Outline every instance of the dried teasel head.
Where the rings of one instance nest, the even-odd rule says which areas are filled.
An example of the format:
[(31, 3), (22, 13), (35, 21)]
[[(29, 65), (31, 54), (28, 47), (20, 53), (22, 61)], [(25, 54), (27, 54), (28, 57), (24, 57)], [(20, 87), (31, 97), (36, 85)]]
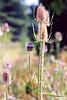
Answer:
[(8, 22), (7, 24), (6, 22), (3, 26), (3, 30), (7, 32), (11, 31), (10, 30)]
[(36, 14), (37, 20), (38, 22), (42, 22), (47, 26), (51, 25), (50, 24), (50, 18), (49, 13), (42, 4), (40, 4), (37, 9), (37, 16)]
[(55, 32), (55, 37), (57, 41), (62, 41), (62, 33), (60, 32)]
[(44, 22), (46, 19), (46, 11), (45, 7), (41, 4), (40, 4), (37, 9), (37, 21), (40, 22), (40, 21)]
[(2, 75), (2, 83), (5, 84), (9, 85), (11, 82), (11, 75), (9, 69), (4, 69)]

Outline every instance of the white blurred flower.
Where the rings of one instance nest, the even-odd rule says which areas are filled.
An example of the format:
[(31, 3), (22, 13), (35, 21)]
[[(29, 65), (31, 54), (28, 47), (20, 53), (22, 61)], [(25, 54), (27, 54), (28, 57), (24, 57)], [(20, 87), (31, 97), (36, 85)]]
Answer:
[(62, 41), (62, 33), (60, 32), (55, 32), (55, 37), (57, 41)]

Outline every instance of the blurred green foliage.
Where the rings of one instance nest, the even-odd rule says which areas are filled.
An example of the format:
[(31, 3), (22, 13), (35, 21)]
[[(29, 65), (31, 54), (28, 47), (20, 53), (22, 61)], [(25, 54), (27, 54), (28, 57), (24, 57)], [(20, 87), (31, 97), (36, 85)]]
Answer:
[(24, 32), (22, 35), (21, 33), (20, 39), (21, 43), (21, 47), (24, 48), (25, 48), (26, 45), (30, 40)]
[[(7, 43), (11, 42), (12, 38), (13, 38), (13, 34), (10, 32), (3, 32), (3, 34), (4, 35), (0, 36), (0, 43), (4, 43), (6, 41), (6, 44)], [(6, 40), (5, 39), (5, 33), (6, 35)], [(5, 41), (4, 42), (4, 40), (5, 40)]]
[(1, 0), (0, 5), (0, 23), (2, 24), (6, 22), (8, 22), (8, 23), (11, 27), (11, 32), (17, 37), (14, 37), (13, 41), (15, 39), (19, 39), (19, 35), (24, 33), (24, 31), (26, 35), (28, 31), (27, 31), (29, 26), (31, 25), (30, 18), (26, 11), (26, 10), (28, 7), (22, 4), (21, 5), (21, 0)]
[(57, 15), (59, 15), (64, 12), (65, 9), (67, 9), (66, 4), (61, 0), (56, 1), (54, 0), (54, 1), (50, 3), (51, 9), (56, 12)]

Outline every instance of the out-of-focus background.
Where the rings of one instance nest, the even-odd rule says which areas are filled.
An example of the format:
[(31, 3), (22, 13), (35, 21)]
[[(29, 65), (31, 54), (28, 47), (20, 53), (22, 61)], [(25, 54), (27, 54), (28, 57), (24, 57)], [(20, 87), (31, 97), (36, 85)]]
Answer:
[[(26, 49), (26, 44), (30, 42), (32, 42), (35, 46), (36, 48), (31, 53), (31, 75), (33, 75), (37, 77), (38, 58), (39, 46), (39, 44), (35, 42), (34, 43), (34, 38), (32, 26), (32, 22), (34, 24), (34, 28), (37, 35), (38, 29), (36, 23), (34, 20), (34, 14), (36, 18), (36, 10), (39, 3), (42, 3), (45, 7), (50, 13), (50, 19), (55, 11), (53, 20), (52, 33), (51, 38), (54, 39), (55, 39), (55, 32), (57, 32), (57, 31), (62, 33), (62, 37), (63, 37), (61, 42), (60, 43), (60, 59), (63, 59), (65, 62), (67, 67), (67, 0), (0, 0), (0, 26), (3, 27), (4, 23), (8, 22), (7, 23), (9, 24), (10, 30), (7, 34), (5, 45), (4, 47), (4, 36), (5, 32), (3, 30), (3, 34), (4, 35), (0, 36), (0, 79), (2, 76), (2, 72), (6, 65), (6, 64), (8, 60), (13, 67), (11, 70), (12, 75), (12, 79), (13, 79), (15, 75), (15, 79), (14, 82), (11, 87), (10, 85), (9, 89), (9, 99), (11, 96), (12, 100), (18, 100), (16, 99), (21, 100), (35, 100), (36, 96), (35, 94), (33, 95), (31, 91), (26, 85), (23, 79), (24, 79), (30, 84), (28, 64), (29, 59), (28, 58), (29, 53), (28, 52)], [(45, 61), (49, 61), (48, 62), (46, 65), (47, 69), (48, 71), (50, 69), (51, 72), (51, 66), (54, 68), (55, 66), (56, 68), (56, 64), (55, 64), (51, 62), (50, 64), (49, 56), (52, 55), (51, 57), (55, 57), (56, 60), (56, 47), (55, 43), (53, 44), (54, 46), (52, 49), (49, 43), (46, 43), (48, 48), (45, 59)], [(3, 100), (4, 94), (3, 89), (4, 91), (4, 89), (3, 85), (0, 85), (0, 98)], [(36, 82), (35, 83), (36, 78), (34, 76), (33, 83), (34, 87), (37, 87)], [(48, 34), (50, 34), (50, 26), (48, 29)], [(47, 100), (49, 100), (49, 97), (47, 97)], [(47, 66), (51, 65), (50, 67), (47, 67)], [(18, 99), (19, 97), (21, 99)], [(34, 10), (35, 7), (35, 12)], [(63, 89), (65, 88), (64, 86)], [(52, 50), (54, 51), (51, 51)], [(45, 97), (46, 99), (46, 96)]]

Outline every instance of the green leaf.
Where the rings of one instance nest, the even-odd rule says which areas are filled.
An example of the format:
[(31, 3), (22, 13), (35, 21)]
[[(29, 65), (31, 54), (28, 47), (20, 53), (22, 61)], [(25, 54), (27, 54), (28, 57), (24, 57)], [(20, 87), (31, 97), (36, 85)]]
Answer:
[[(27, 86), (31, 89), (33, 88), (23, 79)], [(33, 89), (34, 92), (37, 93), (37, 89)]]
[[(67, 97), (65, 94), (65, 96), (61, 95), (56, 95), (49, 93), (43, 93), (43, 95), (46, 95), (56, 97)], [(27, 86), (31, 89), (33, 88), (23, 79)], [(37, 93), (37, 89), (33, 89), (34, 92)]]
[(46, 95), (56, 97), (67, 97), (67, 96), (59, 95), (55, 95), (48, 93), (43, 93), (43, 95)]

